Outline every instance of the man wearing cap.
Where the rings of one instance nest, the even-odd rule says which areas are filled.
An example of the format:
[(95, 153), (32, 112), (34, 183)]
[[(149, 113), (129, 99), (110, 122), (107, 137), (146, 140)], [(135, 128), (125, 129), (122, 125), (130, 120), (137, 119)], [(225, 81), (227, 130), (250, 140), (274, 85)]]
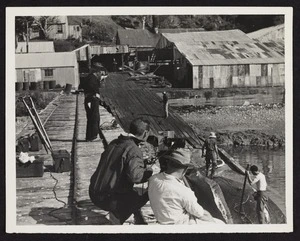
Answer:
[(209, 139), (206, 139), (202, 147), (202, 157), (206, 156), (205, 157), (206, 167), (206, 177), (208, 177), (209, 169), (211, 165), (211, 173), (210, 178), (213, 178), (217, 164), (217, 159), (219, 159), (217, 143), (216, 138), (216, 134), (213, 132), (211, 132), (208, 138)]
[(152, 176), (149, 180), (148, 193), (151, 207), (157, 220), (161, 224), (200, 224), (222, 222), (221, 220), (215, 219), (205, 210), (198, 204), (196, 196), (192, 190), (183, 183), (183, 178), (188, 168), (193, 166), (190, 162), (191, 158), (191, 154), (189, 150), (179, 148), (179, 149), (168, 151), (162, 158), (166, 159), (167, 167), (166, 171)]
[[(257, 203), (256, 208), (257, 215), (258, 217), (258, 221), (260, 224), (264, 224), (268, 222), (268, 214), (265, 210), (267, 206), (268, 197), (265, 194), (267, 186), (267, 184), (265, 176), (263, 173), (259, 172), (258, 168), (256, 165), (252, 165), (250, 168), (250, 172), (249, 172), (247, 172), (248, 182), (249, 180), (250, 185), (252, 185), (256, 184), (257, 190), (254, 197)], [(253, 181), (249, 174), (250, 174), (251, 171), (251, 173), (254, 177)], [(267, 217), (266, 214), (266, 212), (267, 213)]]
[(101, 74), (97, 66), (96, 66), (92, 68), (91, 72), (81, 84), (80, 82), (79, 88), (84, 90), (85, 99), (84, 101), (84, 105), (86, 112), (87, 121), (86, 132), (86, 141), (92, 141), (96, 139), (100, 131), (100, 126), (99, 128), (100, 120), (99, 106), (100, 102), (100, 93), (99, 91)]

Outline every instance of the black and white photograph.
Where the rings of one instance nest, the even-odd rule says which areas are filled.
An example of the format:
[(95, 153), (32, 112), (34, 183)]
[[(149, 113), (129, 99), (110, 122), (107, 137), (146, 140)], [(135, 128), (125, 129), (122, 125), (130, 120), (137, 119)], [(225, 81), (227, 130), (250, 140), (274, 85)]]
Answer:
[(8, 7), (6, 11), (6, 221), (6, 232), (12, 233), (263, 233), (293, 232), (293, 227), (293, 109), (293, 74), (292, 51), (293, 9), (289, 7), (71, 7)]

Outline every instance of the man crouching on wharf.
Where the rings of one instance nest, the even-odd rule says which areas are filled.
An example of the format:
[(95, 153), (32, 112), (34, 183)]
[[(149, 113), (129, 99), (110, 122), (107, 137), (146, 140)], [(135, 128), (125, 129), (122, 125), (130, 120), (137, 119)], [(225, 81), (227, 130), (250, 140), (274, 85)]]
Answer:
[(138, 193), (133, 190), (134, 184), (145, 183), (151, 176), (153, 172), (152, 168), (145, 165), (142, 152), (138, 146), (139, 143), (148, 139), (150, 128), (150, 122), (142, 118), (137, 118), (130, 123), (130, 132), (127, 136), (121, 135), (110, 143), (102, 154), (100, 161), (96, 170), (92, 176), (90, 181), (89, 192), (90, 197), (93, 203), (100, 208), (109, 212), (110, 217), (109, 217), (112, 224), (122, 224), (134, 213), (135, 224), (146, 224), (141, 214), (140, 209), (142, 207), (149, 201), (148, 192), (140, 196)]
[(166, 159), (167, 163), (167, 167), (166, 171), (152, 176), (149, 180), (149, 185), (148, 190), (151, 207), (157, 220), (161, 224), (206, 224), (219, 223), (224, 224), (224, 222), (218, 219), (213, 218), (208, 211), (204, 210), (201, 205), (198, 204), (196, 196), (192, 190), (183, 183), (183, 178), (188, 168), (194, 166), (190, 163), (191, 159), (191, 154), (190, 150), (179, 148), (179, 149), (168, 151), (162, 158)]

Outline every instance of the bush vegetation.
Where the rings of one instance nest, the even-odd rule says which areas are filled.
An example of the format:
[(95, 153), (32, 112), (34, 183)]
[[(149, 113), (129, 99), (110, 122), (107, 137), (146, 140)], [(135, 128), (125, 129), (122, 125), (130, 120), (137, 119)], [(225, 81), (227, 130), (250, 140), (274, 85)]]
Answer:
[[(24, 104), (20, 98), (24, 97), (25, 96), (31, 96), (32, 99), (36, 108), (38, 111), (43, 109), (60, 93), (56, 92), (49, 92), (33, 91), (30, 91), (26, 92), (21, 92), (16, 94), (16, 105), (15, 103), (16, 111), (16, 116), (18, 117), (25, 116), (29, 116), (29, 114)], [(26, 103), (30, 104), (29, 102)]]

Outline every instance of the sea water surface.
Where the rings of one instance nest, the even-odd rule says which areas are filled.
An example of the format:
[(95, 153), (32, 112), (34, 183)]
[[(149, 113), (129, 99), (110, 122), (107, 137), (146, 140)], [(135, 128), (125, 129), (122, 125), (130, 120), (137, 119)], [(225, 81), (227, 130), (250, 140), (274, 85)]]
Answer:
[(286, 166), (285, 153), (285, 148), (276, 148), (254, 147), (221, 147), (225, 150), (241, 165), (246, 168), (247, 164), (253, 165), (257, 165), (259, 169), (266, 177), (268, 185), (268, 195), (282, 210), (285, 214), (286, 206), (285, 208), (286, 198), (285, 192), (286, 188), (286, 181), (285, 170)]

